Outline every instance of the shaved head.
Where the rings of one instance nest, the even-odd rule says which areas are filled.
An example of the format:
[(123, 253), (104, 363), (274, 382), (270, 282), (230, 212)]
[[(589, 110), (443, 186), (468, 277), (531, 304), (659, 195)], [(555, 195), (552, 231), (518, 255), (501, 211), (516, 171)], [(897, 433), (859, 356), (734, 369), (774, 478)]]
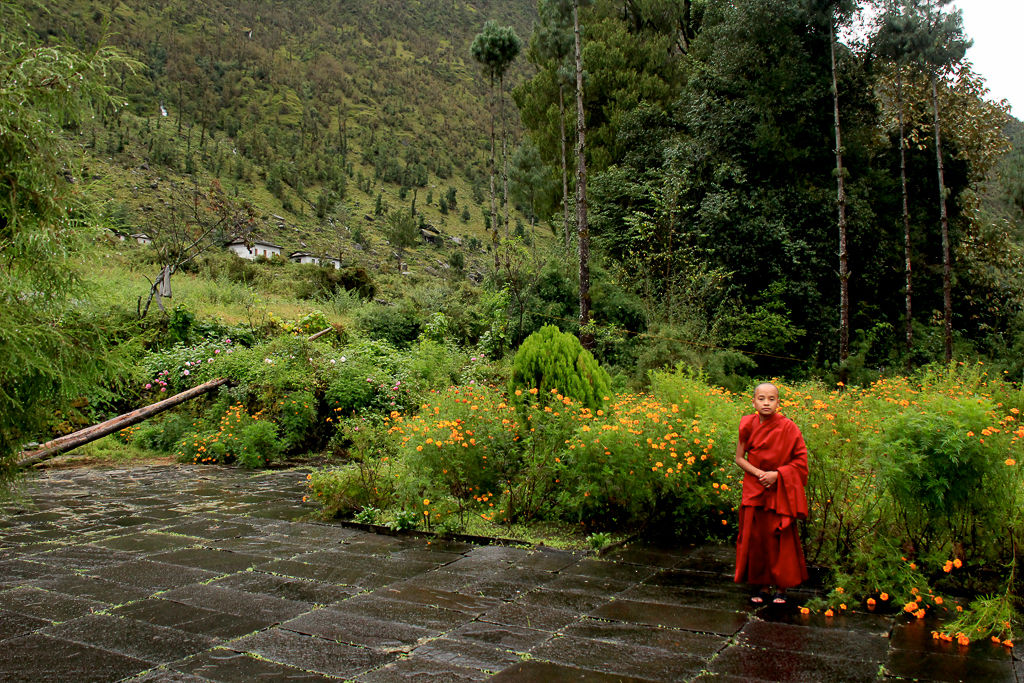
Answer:
[(771, 389), (775, 390), (775, 393), (778, 394), (778, 388), (773, 384), (769, 382), (765, 382), (756, 386), (753, 393), (756, 395), (762, 388), (770, 387)]

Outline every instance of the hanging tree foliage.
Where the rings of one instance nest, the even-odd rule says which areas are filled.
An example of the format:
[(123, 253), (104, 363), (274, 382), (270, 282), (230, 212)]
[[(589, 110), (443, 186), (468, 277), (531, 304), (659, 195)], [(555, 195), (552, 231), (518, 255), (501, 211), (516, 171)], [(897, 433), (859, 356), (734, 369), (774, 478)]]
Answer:
[(87, 232), (89, 201), (78, 189), (76, 174), (59, 131), (74, 127), (94, 107), (118, 108), (121, 104), (106, 87), (106, 75), (116, 68), (134, 67), (115, 50), (102, 45), (86, 54), (71, 49), (39, 46), (18, 5), (0, 0), (0, 318), (5, 328), (0, 340), (0, 443), (0, 467), (7, 471), (17, 450), (37, 435), (47, 412), (67, 403), (100, 380), (110, 359), (99, 318), (94, 316), (69, 259)]

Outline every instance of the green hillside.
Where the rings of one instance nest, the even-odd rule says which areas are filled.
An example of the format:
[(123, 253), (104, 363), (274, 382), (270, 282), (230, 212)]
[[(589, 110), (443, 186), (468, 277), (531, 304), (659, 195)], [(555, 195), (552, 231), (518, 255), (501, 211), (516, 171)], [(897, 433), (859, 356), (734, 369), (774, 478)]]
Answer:
[[(165, 2), (107, 3), (57, 0), (31, 15), (32, 26), (45, 43), (71, 43), (88, 50), (105, 38), (139, 62), (114, 78), (129, 105), (125, 110), (103, 112), (76, 131), (84, 151), (82, 175), (107, 204), (104, 213), (120, 230), (158, 234), (170, 210), (183, 202), (181, 186), (208, 188), (215, 179), (233, 201), (252, 203), (256, 214), (255, 234), (279, 243), (286, 251), (307, 250), (365, 263), (379, 269), (398, 268), (381, 235), (382, 213), (405, 205), (419, 215), (418, 223), (473, 246), (485, 243), (484, 209), (488, 201), (489, 89), (469, 56), (469, 44), (487, 19), (495, 19), (527, 37), (536, 10), (533, 1), (426, 2)], [(522, 136), (515, 108), (506, 105), (512, 140)], [(410, 263), (438, 266), (436, 254), (413, 254)], [(440, 199), (454, 190), (457, 205), (443, 213)], [(483, 258), (480, 249), (466, 253), (470, 269)]]

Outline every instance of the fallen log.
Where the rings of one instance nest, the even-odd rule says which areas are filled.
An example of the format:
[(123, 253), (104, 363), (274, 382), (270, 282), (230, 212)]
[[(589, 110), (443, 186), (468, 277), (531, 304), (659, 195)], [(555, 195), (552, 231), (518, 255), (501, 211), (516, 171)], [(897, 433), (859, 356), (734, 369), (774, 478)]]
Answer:
[[(230, 382), (230, 378), (220, 378), (208, 382), (158, 402), (85, 429), (50, 441), (33, 451), (23, 451), (17, 465), (23, 467), (35, 464), (146, 420), (152, 416), (218, 388)], [(310, 342), (332, 331), (334, 327), (329, 327), (307, 338)]]
[(329, 327), (308, 337), (308, 340), (311, 341), (315, 340), (320, 337), (330, 332), (335, 328)]
[(216, 389), (230, 382), (229, 378), (218, 378), (163, 400), (71, 434), (49, 441), (36, 450), (22, 452), (17, 464), (20, 468), (32, 465), (136, 424), (144, 421), (154, 415)]

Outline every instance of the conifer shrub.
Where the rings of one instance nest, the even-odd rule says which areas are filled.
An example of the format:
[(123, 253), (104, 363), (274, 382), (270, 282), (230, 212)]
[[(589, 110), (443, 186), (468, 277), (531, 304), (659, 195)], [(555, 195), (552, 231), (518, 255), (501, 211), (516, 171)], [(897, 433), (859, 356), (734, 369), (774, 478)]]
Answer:
[(510, 396), (518, 397), (529, 394), (545, 398), (554, 390), (582, 403), (592, 410), (597, 410), (611, 393), (611, 382), (607, 372), (600, 367), (591, 353), (584, 349), (576, 337), (561, 332), (556, 326), (546, 325), (525, 340), (515, 356), (512, 375), (508, 387)]

